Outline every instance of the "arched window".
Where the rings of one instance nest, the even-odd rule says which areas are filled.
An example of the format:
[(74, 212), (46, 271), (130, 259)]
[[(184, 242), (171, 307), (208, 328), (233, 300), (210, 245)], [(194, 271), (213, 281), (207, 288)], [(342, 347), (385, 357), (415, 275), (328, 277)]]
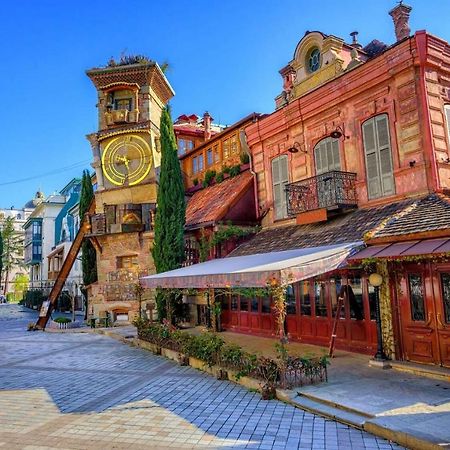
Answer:
[(365, 122), (362, 127), (367, 179), (368, 198), (372, 199), (394, 194), (395, 192), (395, 186), (393, 174), (393, 168), (389, 129), (388, 114), (382, 114), (372, 118)]
[(320, 68), (321, 64), (321, 56), (320, 49), (316, 47), (313, 47), (308, 53), (306, 59), (306, 65), (309, 72), (312, 73), (316, 71)]
[(341, 170), (339, 150), (339, 140), (329, 137), (322, 140), (315, 146), (314, 151), (315, 164), (316, 170), (316, 174), (318, 175), (335, 170)]

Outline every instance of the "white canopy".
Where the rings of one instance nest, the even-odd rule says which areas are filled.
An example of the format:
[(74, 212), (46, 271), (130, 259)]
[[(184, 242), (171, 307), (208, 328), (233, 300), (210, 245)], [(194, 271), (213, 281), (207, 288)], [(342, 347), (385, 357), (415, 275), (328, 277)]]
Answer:
[(216, 259), (182, 268), (141, 278), (142, 285), (148, 288), (192, 288), (237, 287), (258, 287), (265, 286), (271, 280), (276, 280), (283, 285), (310, 278), (336, 269), (345, 265), (346, 259), (361, 248), (364, 243), (356, 242), (309, 248), (304, 248), (291, 250)]

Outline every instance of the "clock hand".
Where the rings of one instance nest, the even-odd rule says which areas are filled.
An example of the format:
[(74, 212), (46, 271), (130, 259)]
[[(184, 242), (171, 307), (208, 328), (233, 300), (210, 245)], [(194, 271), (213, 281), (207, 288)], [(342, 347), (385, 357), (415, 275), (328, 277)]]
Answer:
[(117, 155), (116, 157), (116, 161), (119, 163), (124, 164), (127, 170), (128, 172), (129, 170), (129, 164), (130, 160), (126, 157), (128, 156)]

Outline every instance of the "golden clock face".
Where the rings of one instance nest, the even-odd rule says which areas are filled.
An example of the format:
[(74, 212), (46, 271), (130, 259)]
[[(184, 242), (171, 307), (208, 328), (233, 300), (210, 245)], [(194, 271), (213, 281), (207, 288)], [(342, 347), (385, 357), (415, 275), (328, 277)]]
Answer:
[(142, 137), (134, 135), (128, 135), (115, 138), (108, 142), (103, 151), (102, 160), (103, 173), (109, 181), (115, 185), (134, 185), (140, 183), (148, 174), (152, 165), (152, 154), (149, 145)]

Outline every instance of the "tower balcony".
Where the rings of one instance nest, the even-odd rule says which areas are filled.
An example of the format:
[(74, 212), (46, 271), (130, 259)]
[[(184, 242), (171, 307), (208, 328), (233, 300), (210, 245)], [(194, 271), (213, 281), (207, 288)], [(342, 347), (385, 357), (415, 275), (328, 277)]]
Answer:
[(331, 212), (338, 212), (345, 209), (357, 208), (356, 173), (337, 171), (331, 171), (312, 177), (285, 185), (288, 215), (293, 216), (320, 209)]
[(105, 117), (106, 125), (109, 126), (117, 125), (127, 123), (134, 123), (138, 122), (139, 116), (139, 110), (135, 109), (136, 110), (120, 109), (115, 110), (109, 110), (104, 113)]

